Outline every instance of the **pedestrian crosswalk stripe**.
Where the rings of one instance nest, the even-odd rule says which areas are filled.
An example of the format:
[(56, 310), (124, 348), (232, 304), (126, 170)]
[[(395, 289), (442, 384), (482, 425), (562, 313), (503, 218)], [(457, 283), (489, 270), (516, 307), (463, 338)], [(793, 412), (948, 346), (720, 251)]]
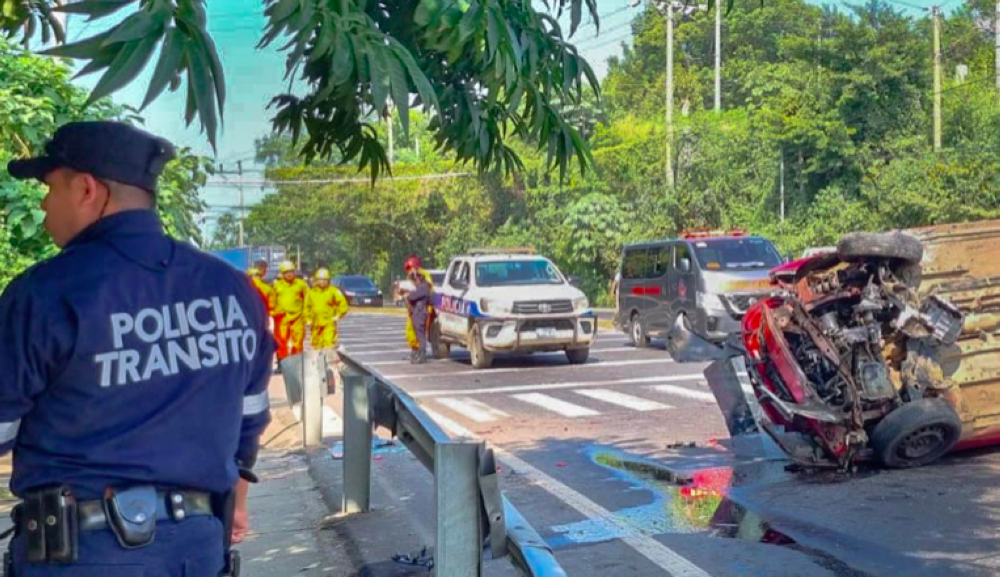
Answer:
[(397, 380), (402, 379), (426, 379), (431, 378), (436, 379), (467, 375), (476, 375), (483, 376), (504, 373), (558, 369), (562, 371), (578, 371), (583, 368), (627, 366), (655, 364), (668, 364), (674, 362), (669, 358), (631, 360), (621, 361), (597, 361), (579, 365), (571, 365), (531, 366), (447, 372), (423, 373), (411, 373), (386, 375), (386, 378)]
[(673, 406), (642, 398), (607, 389), (586, 389), (584, 390), (575, 390), (574, 393), (604, 402), (616, 405), (638, 411), (648, 411), (673, 409)]
[(623, 379), (592, 381), (581, 381), (503, 386), (493, 385), (475, 389), (456, 390), (452, 389), (443, 389), (419, 391), (415, 391), (410, 394), (416, 398), (429, 397), (452, 396), (456, 394), (469, 395), (495, 394), (581, 388), (598, 386), (603, 387), (615, 385), (631, 385), (676, 382), (694, 382), (703, 378), (701, 373), (629, 378)]
[(707, 392), (697, 391), (674, 385), (664, 384), (666, 385), (656, 385), (648, 387), (651, 389), (661, 393), (677, 396), (684, 398), (713, 403), (717, 402), (714, 395)]
[(509, 417), (509, 414), (501, 410), (493, 408), (486, 404), (469, 398), (437, 398), (436, 402), (463, 416), (480, 423), (494, 421), (505, 417)]
[(578, 405), (564, 401), (548, 395), (537, 393), (513, 395), (513, 398), (535, 405), (554, 412), (564, 416), (573, 418), (587, 416), (598, 416), (600, 413), (591, 409)]

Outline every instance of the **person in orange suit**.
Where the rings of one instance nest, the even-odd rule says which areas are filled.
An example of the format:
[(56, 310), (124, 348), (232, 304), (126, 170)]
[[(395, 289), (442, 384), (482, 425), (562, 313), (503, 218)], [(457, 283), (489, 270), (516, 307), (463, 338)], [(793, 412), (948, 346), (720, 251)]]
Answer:
[(279, 362), (285, 358), (302, 352), (304, 343), (305, 329), (304, 304), (309, 288), (306, 282), (295, 277), (295, 265), (289, 261), (283, 261), (279, 267), (280, 276), (274, 283), (270, 300), (273, 317), (275, 321), (275, 336), (278, 343), (277, 355)]

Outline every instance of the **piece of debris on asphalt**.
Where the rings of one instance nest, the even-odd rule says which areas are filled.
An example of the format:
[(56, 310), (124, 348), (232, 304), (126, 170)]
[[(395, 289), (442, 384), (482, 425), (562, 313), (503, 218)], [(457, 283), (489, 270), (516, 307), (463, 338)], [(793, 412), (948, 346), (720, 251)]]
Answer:
[(398, 553), (391, 558), (397, 564), (422, 567), (430, 571), (434, 568), (434, 557), (428, 553), (428, 548), (424, 547), (419, 554), (413, 555), (401, 553)]
[(668, 449), (692, 448), (696, 448), (697, 444), (693, 440), (688, 442), (677, 442), (670, 444), (666, 445), (667, 450)]
[(559, 461), (554, 465), (558, 468), (565, 468), (567, 465), (567, 463), (563, 461)]

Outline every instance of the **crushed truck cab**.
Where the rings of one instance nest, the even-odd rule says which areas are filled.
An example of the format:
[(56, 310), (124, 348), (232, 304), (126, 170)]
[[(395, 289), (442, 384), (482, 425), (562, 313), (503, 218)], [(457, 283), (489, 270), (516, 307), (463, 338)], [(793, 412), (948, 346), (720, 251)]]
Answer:
[(565, 351), (569, 361), (575, 364), (587, 362), (590, 348), (597, 336), (597, 319), (585, 295), (570, 282), (549, 259), (535, 255), (529, 250), (499, 252), (477, 251), (452, 259), (442, 285), (436, 290), (434, 300), (438, 316), (434, 332), (438, 343), (435, 353), (439, 358), (449, 356), (451, 344), (469, 348), (474, 368), (491, 367), (494, 353), (520, 353)]

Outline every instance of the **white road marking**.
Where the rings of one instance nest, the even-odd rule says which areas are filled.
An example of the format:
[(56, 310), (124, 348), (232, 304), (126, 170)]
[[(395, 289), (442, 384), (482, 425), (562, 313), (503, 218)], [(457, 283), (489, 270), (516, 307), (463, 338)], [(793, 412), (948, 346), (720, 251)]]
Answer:
[(435, 401), (463, 416), (480, 423), (493, 421), (510, 416), (508, 413), (485, 404), (470, 398), (439, 398)]
[(664, 384), (666, 385), (656, 385), (648, 387), (651, 389), (661, 393), (677, 396), (684, 398), (712, 403), (716, 402), (715, 396), (711, 393), (697, 391), (674, 385)]
[(458, 394), (464, 395), (493, 394), (554, 390), (585, 387), (638, 384), (678, 382), (695, 382), (704, 377), (700, 372), (692, 374), (633, 378), (588, 382), (572, 382), (520, 385), (489, 387), (474, 389), (446, 389), (419, 391), (410, 392), (411, 396), (418, 398), (427, 397), (450, 396)]
[(513, 398), (538, 406), (566, 417), (576, 418), (586, 416), (598, 416), (600, 413), (591, 409), (564, 401), (548, 395), (537, 393), (530, 393), (528, 394), (513, 395)]
[[(503, 462), (523, 476), (535, 486), (540, 487), (582, 514), (589, 519), (603, 523), (615, 528), (623, 535), (622, 541), (666, 572), (670, 577), (711, 577), (710, 574), (665, 545), (655, 540), (650, 534), (643, 531), (642, 527), (602, 507), (577, 491), (560, 482), (511, 453), (499, 447), (493, 447), (495, 455)], [(425, 408), (425, 411), (436, 423), (456, 436), (472, 439), (477, 438), (472, 432), (454, 421)]]
[(601, 401), (638, 411), (648, 411), (673, 409), (673, 406), (607, 389), (595, 389), (591, 390), (577, 390), (572, 392), (577, 394)]
[(601, 367), (614, 367), (653, 364), (665, 364), (674, 363), (670, 358), (651, 359), (620, 361), (601, 361), (578, 365), (564, 365), (513, 367), (507, 368), (459, 371), (450, 372), (384, 375), (390, 379), (433, 378), (437, 379), (465, 375), (474, 375), (487, 376), (492, 374), (544, 370), (550, 369), (569, 370), (578, 370), (582, 368)]

